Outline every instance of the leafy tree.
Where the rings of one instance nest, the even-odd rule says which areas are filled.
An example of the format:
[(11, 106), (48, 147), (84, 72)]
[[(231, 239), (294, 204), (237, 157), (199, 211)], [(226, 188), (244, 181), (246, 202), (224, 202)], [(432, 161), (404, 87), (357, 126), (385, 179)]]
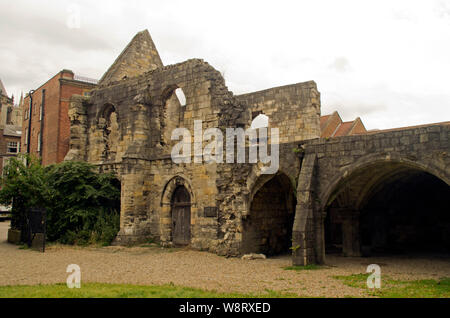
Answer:
[[(113, 174), (100, 174), (94, 171), (94, 167), (88, 163), (68, 161), (53, 165), (48, 167), (48, 182), (54, 190), (51, 200), (52, 204), (48, 208), (48, 227), (47, 231), (49, 240), (58, 240), (70, 244), (76, 243), (84, 244), (90, 241), (103, 241), (109, 244), (118, 232), (120, 203), (120, 184)], [(106, 235), (107, 231), (116, 233)], [(111, 225), (115, 229), (110, 229)]]
[(26, 224), (25, 219), (25, 215), (27, 207), (45, 207), (48, 205), (52, 190), (48, 185), (47, 175), (44, 169), (41, 165), (39, 159), (26, 155), (20, 155), (16, 158), (11, 158), (3, 170), (3, 175), (1, 181), (0, 200), (0, 204), (8, 205), (12, 205), (12, 226), (23, 231), (23, 240), (25, 237), (25, 229), (22, 225)]
[(120, 184), (113, 174), (96, 173), (94, 166), (83, 162), (64, 162), (43, 168), (38, 159), (26, 156), (16, 158), (12, 158), (4, 169), (5, 173), (1, 180), (0, 203), (8, 205), (12, 203), (12, 227), (19, 228), (25, 217), (26, 210), (32, 207), (41, 207), (47, 209), (47, 235), (49, 241), (57, 241), (68, 244), (85, 244), (93, 242), (111, 243), (119, 229), (120, 193)]

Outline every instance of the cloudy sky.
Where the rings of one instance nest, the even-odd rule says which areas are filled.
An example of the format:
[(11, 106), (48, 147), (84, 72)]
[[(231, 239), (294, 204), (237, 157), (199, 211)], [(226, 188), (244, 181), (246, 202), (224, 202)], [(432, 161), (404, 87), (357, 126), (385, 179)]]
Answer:
[(99, 79), (136, 32), (145, 29), (149, 30), (165, 65), (181, 62), (190, 58), (202, 58), (224, 74), (229, 89), (238, 94), (314, 79), (321, 93), (322, 115), (338, 110), (345, 121), (360, 116), (368, 129), (397, 127), (450, 120), (450, 0), (398, 0), (394, 1), (372, 0), (269, 1), (235, 0), (220, 1), (202, 0), (179, 1), (99, 0), (95, 1), (53, 0), (0, 0), (0, 76), (9, 94), (17, 96), (39, 86), (62, 69), (71, 69), (78, 75)]

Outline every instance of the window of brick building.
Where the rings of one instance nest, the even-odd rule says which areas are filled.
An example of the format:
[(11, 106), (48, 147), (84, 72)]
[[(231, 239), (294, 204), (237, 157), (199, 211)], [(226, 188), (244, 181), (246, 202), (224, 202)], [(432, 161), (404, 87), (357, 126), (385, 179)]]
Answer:
[(18, 153), (19, 151), (19, 143), (17, 142), (8, 142), (7, 147), (7, 153)]
[(37, 147), (37, 151), (40, 152), (41, 150), (41, 133), (38, 133), (38, 138)]
[(44, 88), (42, 91), (42, 100), (40, 108), (39, 119), (40, 120), (44, 119), (43, 118), (43, 113), (45, 102), (45, 95), (46, 91)]
[(24, 144), (27, 145), (28, 145), (28, 128), (25, 128), (25, 140)]

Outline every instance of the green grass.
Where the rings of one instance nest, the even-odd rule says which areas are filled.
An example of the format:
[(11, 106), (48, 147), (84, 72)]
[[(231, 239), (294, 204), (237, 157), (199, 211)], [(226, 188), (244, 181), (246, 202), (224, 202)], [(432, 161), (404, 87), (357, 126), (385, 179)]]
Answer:
[(221, 293), (214, 291), (208, 291), (200, 289), (186, 287), (176, 286), (172, 284), (144, 286), (137, 285), (115, 284), (91, 283), (85, 283), (78, 289), (69, 289), (66, 284), (41, 285), (25, 286), (0, 286), (0, 298), (286, 298), (297, 297), (297, 295), (290, 293), (283, 293), (267, 289), (265, 293), (258, 294)]
[(419, 280), (411, 281), (393, 280), (386, 276), (381, 276), (381, 289), (368, 289), (366, 283), (369, 274), (356, 274), (348, 276), (334, 276), (334, 278), (341, 280), (347, 285), (353, 287), (367, 290), (367, 295), (384, 298), (450, 298), (450, 278), (442, 278), (438, 280)]
[(311, 265), (301, 266), (291, 266), (283, 267), (284, 270), (303, 271), (304, 270), (315, 270), (324, 269), (325, 267), (313, 264), (309, 264)]

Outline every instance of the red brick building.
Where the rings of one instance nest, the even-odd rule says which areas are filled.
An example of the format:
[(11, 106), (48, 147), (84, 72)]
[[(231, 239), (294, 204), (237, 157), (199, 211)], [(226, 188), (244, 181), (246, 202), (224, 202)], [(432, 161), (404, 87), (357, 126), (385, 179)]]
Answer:
[(353, 121), (343, 122), (340, 116), (337, 111), (336, 111), (329, 115), (325, 115), (320, 117), (321, 134), (321, 138), (325, 138), (345, 136), (352, 135), (366, 134), (368, 132), (365, 127), (360, 118), (358, 117)]
[(69, 70), (62, 70), (30, 94), (25, 97), (23, 104), (22, 140), (21, 141), (22, 147), (21, 152), (24, 153), (28, 152), (42, 158), (42, 165), (46, 165), (62, 162), (69, 149), (70, 129), (70, 123), (68, 115), (69, 102), (72, 95), (76, 94), (81, 95), (85, 95), (96, 86), (95, 81), (75, 76), (73, 72)]

